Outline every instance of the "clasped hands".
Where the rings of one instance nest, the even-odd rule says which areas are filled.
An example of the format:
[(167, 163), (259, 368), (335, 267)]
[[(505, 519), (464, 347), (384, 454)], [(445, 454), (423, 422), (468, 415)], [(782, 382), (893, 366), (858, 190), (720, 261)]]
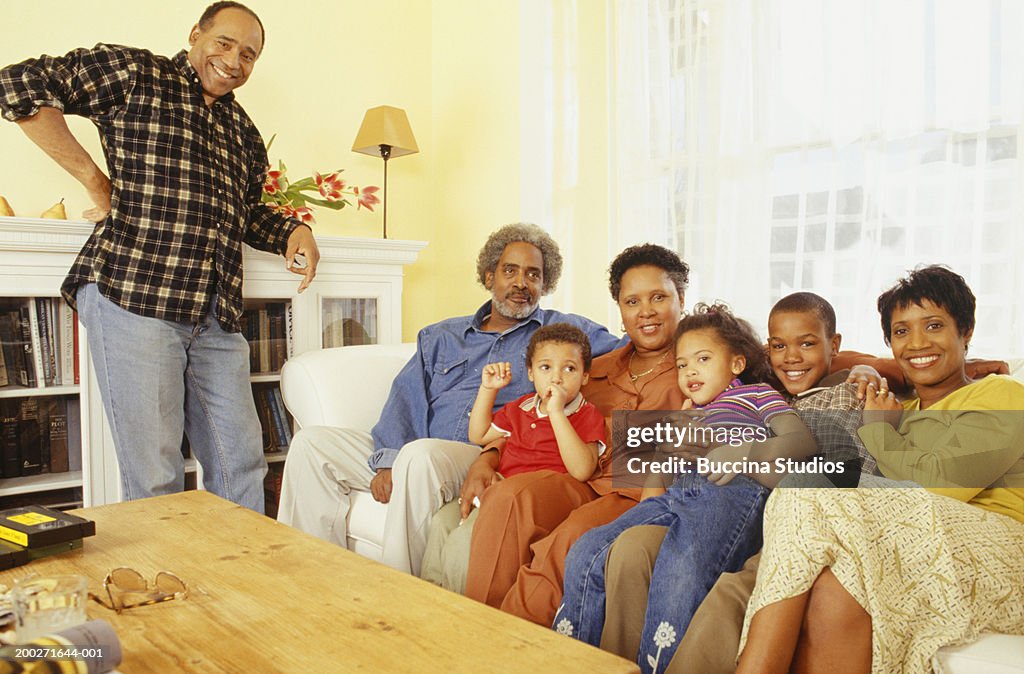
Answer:
[(901, 403), (897, 399), (895, 395), (888, 387), (886, 380), (882, 378), (879, 384), (867, 383), (862, 416), (862, 423), (866, 424), (882, 422), (888, 423), (894, 427), (898, 427), (900, 423), (904, 409)]

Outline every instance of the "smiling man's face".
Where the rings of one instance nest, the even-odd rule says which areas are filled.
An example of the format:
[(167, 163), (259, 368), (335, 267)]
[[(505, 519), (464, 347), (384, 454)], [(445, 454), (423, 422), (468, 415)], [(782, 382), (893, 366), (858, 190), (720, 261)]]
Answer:
[(244, 10), (233, 8), (225, 8), (218, 12), (205, 28), (195, 24), (190, 34), (188, 58), (200, 78), (206, 103), (210, 105), (216, 100), (226, 95), (246, 82), (262, 49), (262, 31), (256, 18)]

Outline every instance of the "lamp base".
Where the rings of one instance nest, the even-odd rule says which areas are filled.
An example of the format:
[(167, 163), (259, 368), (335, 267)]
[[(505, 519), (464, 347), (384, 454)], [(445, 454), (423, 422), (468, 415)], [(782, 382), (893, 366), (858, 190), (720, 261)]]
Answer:
[[(390, 157), (390, 146), (381, 145), (381, 150), (384, 166), (383, 203), (383, 239), (387, 239), (387, 199), (388, 195), (387, 182), (387, 176), (388, 160)], [(385, 148), (387, 149), (385, 153)]]

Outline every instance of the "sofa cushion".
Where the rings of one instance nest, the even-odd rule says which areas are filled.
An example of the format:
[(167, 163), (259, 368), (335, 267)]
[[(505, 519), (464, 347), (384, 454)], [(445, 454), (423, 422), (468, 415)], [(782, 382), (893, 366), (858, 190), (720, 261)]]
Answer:
[(933, 658), (933, 667), (936, 674), (1024, 674), (1024, 636), (993, 634), (985, 634), (976, 641), (968, 645), (942, 648)]
[(292, 414), (299, 427), (326, 426), (357, 429), (369, 432), (380, 416), (394, 377), (415, 352), (415, 342), (392, 345), (372, 345), (337, 347), (306, 352), (289, 359), (282, 368), (281, 387), (285, 405)]

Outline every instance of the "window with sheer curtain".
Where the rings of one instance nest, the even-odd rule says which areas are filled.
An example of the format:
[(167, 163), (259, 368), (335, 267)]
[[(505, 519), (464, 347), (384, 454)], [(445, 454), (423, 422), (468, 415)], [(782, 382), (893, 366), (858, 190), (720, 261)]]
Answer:
[(978, 298), (978, 325), (971, 352), (980, 355), (1024, 356), (1024, 250), (1021, 165), (1024, 109), (1024, 2), (1007, 1), (872, 0), (608, 0), (610, 128), (611, 249), (653, 240), (677, 248), (695, 270), (689, 300), (723, 299), (763, 329), (769, 305), (795, 288), (817, 291), (834, 302), (847, 347), (878, 351), (882, 348), (874, 298), (908, 269), (923, 263), (945, 263), (966, 277)]

